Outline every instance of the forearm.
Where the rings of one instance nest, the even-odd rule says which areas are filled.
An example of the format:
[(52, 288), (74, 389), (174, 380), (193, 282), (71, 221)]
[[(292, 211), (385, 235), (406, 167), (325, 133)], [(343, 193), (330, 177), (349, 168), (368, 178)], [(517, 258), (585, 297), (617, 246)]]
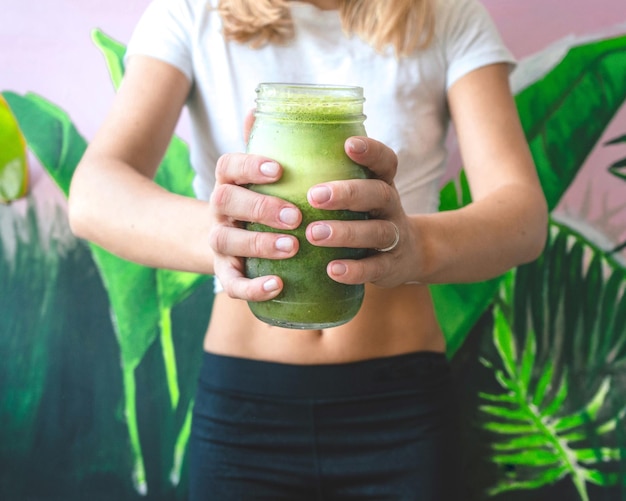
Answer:
[(495, 277), (518, 265), (534, 260), (542, 251), (547, 233), (547, 212), (543, 195), (537, 188), (512, 184), (503, 186), (486, 197), (458, 210), (411, 217), (413, 236), (423, 258), (422, 263), (417, 263), (411, 274), (411, 280), (427, 283), (458, 283), (480, 281)]
[(79, 237), (87, 239), (121, 257), (147, 266), (213, 274), (212, 253), (209, 246), (210, 214), (209, 204), (198, 200), (173, 194), (156, 185), (153, 181), (118, 161), (107, 159), (86, 157), (82, 162), (73, 179), (69, 199), (69, 214), (71, 229)]

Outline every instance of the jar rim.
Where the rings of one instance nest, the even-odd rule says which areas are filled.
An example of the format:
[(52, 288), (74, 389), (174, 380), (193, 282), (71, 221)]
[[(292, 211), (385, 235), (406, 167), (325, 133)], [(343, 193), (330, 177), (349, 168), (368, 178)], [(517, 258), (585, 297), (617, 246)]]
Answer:
[(263, 82), (258, 84), (256, 91), (258, 95), (262, 94), (264, 98), (275, 98), (287, 99), (292, 98), (296, 99), (305, 96), (332, 95), (333, 99), (344, 99), (364, 101), (363, 92), (363, 88), (360, 86), (332, 84), (297, 83), (281, 82)]

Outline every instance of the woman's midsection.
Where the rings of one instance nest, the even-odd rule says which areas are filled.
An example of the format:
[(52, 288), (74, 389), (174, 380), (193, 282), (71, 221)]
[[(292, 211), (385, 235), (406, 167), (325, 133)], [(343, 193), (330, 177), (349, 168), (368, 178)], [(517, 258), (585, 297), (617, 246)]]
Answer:
[(374, 358), (418, 351), (445, 351), (445, 342), (435, 317), (431, 298), (427, 287), (418, 285), (406, 285), (391, 289), (384, 289), (367, 284), (363, 305), (354, 319), (341, 326), (323, 330), (297, 330), (270, 326), (258, 320), (250, 311), (246, 302), (230, 298), (224, 293), (216, 294), (211, 321), (204, 343), (204, 349), (211, 353), (287, 363), (306, 364), (337, 363)]

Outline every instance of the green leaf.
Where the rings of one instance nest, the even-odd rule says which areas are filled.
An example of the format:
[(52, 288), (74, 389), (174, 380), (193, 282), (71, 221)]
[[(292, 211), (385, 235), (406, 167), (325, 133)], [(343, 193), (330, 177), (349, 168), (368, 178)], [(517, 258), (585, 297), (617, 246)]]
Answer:
[(531, 464), (536, 467), (549, 466), (553, 465), (560, 466), (560, 457), (552, 451), (544, 449), (529, 449), (523, 451), (505, 454), (494, 454), (491, 459), (494, 463), (510, 465), (526, 465)]
[[(172, 308), (187, 298), (208, 276), (148, 268), (121, 259), (90, 243), (90, 248), (111, 304), (113, 324), (121, 350), (125, 393), (125, 413), (135, 461), (135, 484), (138, 491), (143, 493), (147, 487), (136, 417), (134, 385), (134, 371), (151, 345), (160, 335), (162, 343), (167, 382), (173, 409), (177, 406), (179, 397), (178, 380), (170, 316)], [(4, 95), (21, 127), (29, 147), (63, 192), (67, 195), (74, 171), (87, 146), (87, 142), (76, 129), (66, 112), (34, 93), (21, 96), (7, 91)], [(185, 196), (193, 197), (192, 182), (193, 175), (186, 144), (175, 135), (169, 146), (155, 178), (156, 182), (170, 191)], [(118, 86), (123, 74), (123, 47), (97, 30), (92, 36), (103, 52), (114, 83)], [(176, 454), (180, 454), (181, 444), (177, 444)], [(181, 434), (181, 441), (189, 435)]]
[(497, 370), (495, 374), (496, 379), (501, 386), (507, 391), (516, 395), (516, 401), (520, 398), (517, 394), (519, 387), (516, 383), (515, 380), (506, 376), (503, 371)]
[(522, 436), (511, 438), (506, 441), (492, 443), (493, 450), (498, 451), (528, 449), (545, 448), (546, 444), (544, 436), (538, 428), (535, 434), (526, 434)]
[[(114, 317), (114, 324), (122, 352), (124, 364), (135, 368), (158, 333), (159, 307), (156, 291), (156, 276), (154, 270), (123, 260), (94, 245), (90, 245), (96, 263), (99, 269), (112, 306)], [(13, 93), (4, 93), (19, 122), (30, 148), (62, 191), (67, 195), (73, 173), (86, 148), (86, 140), (81, 136), (73, 125), (68, 115), (57, 107), (39, 96), (28, 94), (23, 97)]]
[(557, 392), (552, 400), (541, 412), (541, 417), (547, 417), (551, 416), (560, 410), (568, 395), (568, 383), (565, 372), (559, 383)]
[(605, 378), (592, 399), (583, 410), (575, 414), (563, 417), (558, 419), (553, 423), (554, 429), (560, 432), (585, 425), (595, 420), (601, 408), (604, 404), (610, 388), (610, 378)]
[(548, 469), (530, 480), (514, 481), (507, 480), (500, 483), (488, 491), (489, 494), (494, 496), (503, 492), (515, 490), (535, 490), (542, 487), (556, 482), (567, 475), (567, 469), (563, 466), (558, 468)]
[(626, 158), (618, 161), (609, 166), (609, 172), (615, 176), (623, 180), (626, 180)]
[(500, 308), (497, 308), (494, 312), (494, 343), (499, 354), (504, 364), (505, 370), (512, 379), (515, 379), (518, 375), (516, 364), (517, 356), (517, 352), (514, 339), (511, 333), (511, 329)]
[(489, 414), (495, 417), (498, 417), (513, 421), (517, 420), (522, 421), (526, 420), (527, 416), (525, 412), (519, 410), (519, 409), (495, 406), (483, 405), (478, 408), (484, 413)]
[(578, 461), (588, 464), (603, 463), (613, 461), (619, 461), (621, 458), (621, 454), (619, 450), (605, 447), (599, 448), (591, 448), (574, 450), (574, 453)]
[(496, 402), (513, 403), (517, 402), (517, 397), (513, 394), (503, 394), (495, 395), (483, 392), (479, 392), (478, 395), (481, 398), (492, 402)]
[(626, 98), (626, 36), (582, 44), (571, 49), (557, 66), (542, 79), (519, 93), (516, 100), (521, 119), (550, 208), (555, 207), (607, 126)]
[[(619, 478), (603, 469), (617, 470), (616, 462), (623, 460), (623, 447), (615, 446), (616, 430), (623, 429), (626, 406), (611, 405), (611, 396), (619, 379), (612, 375), (618, 373), (617, 365), (625, 362), (626, 329), (623, 309), (626, 286), (626, 271), (623, 263), (570, 228), (552, 221), (550, 234), (542, 259), (516, 270), (513, 296), (505, 288), (493, 311), (492, 341), (500, 360), (486, 360), (483, 364), (506, 391), (501, 395), (481, 392), (480, 397), (490, 403), (479, 407), (484, 419), (481, 428), (494, 434), (492, 463), (505, 466), (515, 465), (520, 468), (504, 470), (489, 491), (493, 493), (522, 489), (536, 489), (565, 476), (569, 477), (582, 500), (589, 500), (588, 483), (594, 483), (606, 487), (616, 485)], [(517, 351), (518, 339), (525, 339), (523, 350)], [(602, 464), (602, 471), (588, 469), (593, 464)], [(533, 314), (538, 307), (542, 309), (541, 314)], [(513, 312), (513, 317), (506, 316), (504, 311)]]
[(554, 375), (554, 371), (555, 365), (553, 359), (548, 359), (547, 363), (536, 386), (532, 399), (532, 403), (535, 407), (540, 408), (544, 406), (545, 399), (549, 390), (551, 389), (551, 385)]
[(498, 278), (489, 281), (470, 284), (437, 284), (428, 286), (432, 295), (437, 317), (446, 338), (448, 358), (451, 358), (462, 345), (468, 333), (492, 303), (498, 288)]
[(92, 39), (95, 44), (101, 51), (105, 58), (114, 87), (117, 89), (121, 83), (125, 69), (123, 59), (127, 48), (121, 43), (113, 39), (100, 30), (96, 29), (92, 31)]
[(618, 144), (622, 143), (626, 143), (626, 134), (617, 137), (611, 140), (604, 142), (605, 146)]
[(617, 485), (620, 480), (620, 478), (617, 474), (613, 473), (609, 473), (603, 472), (596, 470), (587, 470), (583, 470), (585, 479), (589, 482), (600, 486), (613, 485)]
[(25, 97), (12, 92), (2, 92), (12, 111), (26, 139), (28, 146), (37, 157), (64, 194), (68, 195), (70, 182), (75, 168), (86, 149), (87, 142), (79, 133), (66, 113), (45, 99), (33, 93), (28, 93)]
[(535, 333), (531, 330), (526, 334), (526, 342), (522, 353), (523, 353), (519, 375), (522, 388), (530, 388), (531, 379), (536, 359), (536, 350), (537, 350)]
[(537, 428), (532, 424), (523, 424), (503, 423), (500, 421), (489, 421), (482, 424), (484, 429), (496, 432), (499, 434), (509, 435), (532, 434), (537, 433)]

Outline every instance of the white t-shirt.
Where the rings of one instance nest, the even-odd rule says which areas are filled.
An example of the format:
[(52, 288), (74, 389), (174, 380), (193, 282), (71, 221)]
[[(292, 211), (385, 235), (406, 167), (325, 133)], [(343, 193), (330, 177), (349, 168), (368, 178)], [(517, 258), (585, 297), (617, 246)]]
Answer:
[(512, 55), (503, 44), (488, 13), (478, 0), (436, 0), (436, 28), (434, 41), (429, 48), (398, 59), (391, 48), (381, 55), (357, 36), (347, 37), (342, 29), (338, 10), (323, 11), (306, 2), (290, 1), (296, 37), (286, 45), (268, 45), (255, 50), (245, 44), (225, 41), (222, 36), (220, 15), (212, 7), (216, 0), (153, 0), (139, 22), (127, 47), (127, 57), (133, 54), (149, 55), (173, 65), (185, 74), (193, 84), (187, 104), (191, 123), (190, 157), (195, 172), (194, 189), (200, 199), (209, 199), (215, 180), (214, 169), (220, 154), (245, 150), (242, 134), (244, 116), (254, 104), (258, 82), (275, 82), (360, 85), (364, 90), (367, 135), (395, 149), (399, 163), (395, 181), (406, 213), (435, 212), (438, 208), (439, 184), (446, 168), (445, 141), (449, 123), (445, 92), (458, 78), (479, 67), (497, 62), (515, 63)]

